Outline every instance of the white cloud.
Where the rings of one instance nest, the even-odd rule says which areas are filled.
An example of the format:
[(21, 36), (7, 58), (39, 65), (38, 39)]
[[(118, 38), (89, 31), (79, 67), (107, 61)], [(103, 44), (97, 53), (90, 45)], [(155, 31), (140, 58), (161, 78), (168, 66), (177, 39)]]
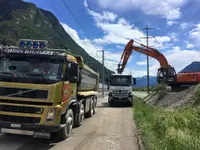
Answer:
[[(103, 14), (98, 13), (93, 11), (95, 13), (89, 13), (94, 19), (97, 27), (103, 31), (104, 35), (103, 37), (94, 39), (93, 41), (97, 44), (100, 45), (117, 44), (121, 44), (125, 45), (131, 39), (133, 39), (139, 41), (144, 44), (146, 44), (146, 41), (144, 40), (141, 41), (140, 37), (143, 36), (145, 36), (145, 34), (138, 29), (138, 28), (131, 24), (124, 18), (114, 18), (117, 20), (114, 22), (102, 21), (102, 19), (101, 19)], [(149, 44), (157, 48), (162, 48), (166, 47), (165, 43), (170, 42), (170, 37), (166, 36), (158, 36), (157, 35), (156, 40), (150, 40)], [(85, 8), (90, 12), (91, 11), (89, 8)]]
[[(100, 62), (102, 62), (102, 53), (98, 53), (97, 50), (97, 49), (99, 50), (103, 49), (102, 47), (95, 45), (95, 48), (88, 39), (81, 39), (78, 34), (77, 31), (72, 28), (66, 24), (65, 23), (61, 23), (61, 24), (65, 30), (79, 46), (81, 46), (88, 54), (96, 59)], [(109, 51), (105, 50), (104, 54), (105, 58), (105, 62), (104, 63), (107, 68), (111, 70), (116, 72), (117, 66), (120, 60), (122, 53), (122, 52), (113, 53)], [(129, 61), (131, 61), (132, 57), (131, 55)], [(72, 50), (73, 52), (73, 49)]]
[(200, 61), (200, 51), (194, 50), (181, 50), (179, 51), (175, 51), (172, 53), (166, 55), (167, 58), (169, 63), (170, 63), (171, 66), (175, 67), (176, 71), (178, 72), (180, 71), (186, 66), (194, 61)]
[(124, 44), (123, 46), (121, 45), (117, 45), (116, 47), (122, 50), (124, 49)]
[(169, 34), (170, 38), (174, 41), (177, 42), (179, 41), (178, 37), (178, 33), (173, 32)]
[(93, 16), (96, 21), (111, 21), (111, 22), (115, 21), (115, 20), (117, 17), (117, 15), (113, 13), (106, 11), (105, 10), (102, 14), (94, 12), (94, 11), (88, 9), (89, 14)]
[(181, 51), (180, 47), (178, 46), (174, 46), (172, 50), (166, 51), (169, 53), (177, 53)]
[(123, 18), (119, 18), (118, 23), (121, 24), (125, 25), (129, 25), (129, 22)]
[(192, 44), (187, 44), (187, 48), (193, 48), (195, 46)]
[(114, 10), (115, 11), (127, 12), (129, 10), (138, 10), (140, 9), (144, 14), (160, 16), (160, 17), (165, 18), (168, 20), (174, 20), (180, 18), (181, 14), (180, 9), (181, 4), (183, 4), (189, 1), (189, 0), (184, 1), (180, 0), (171, 0), (159, 1), (156, 3), (155, 4), (155, 0), (147, 0), (149, 1), (143, 0), (97, 0), (98, 4), (101, 8)]
[(123, 73), (124, 74), (126, 75), (131, 73), (133, 77), (142, 77), (146, 75), (146, 70), (139, 70), (128, 68), (126, 68)]
[[(171, 37), (167, 36), (156, 36), (155, 39), (150, 39), (149, 42), (149, 46), (152, 47), (156, 48), (157, 49), (162, 49), (167, 48), (172, 45), (169, 43), (171, 41)], [(146, 45), (146, 40), (142, 40), (142, 43)]]
[(94, 39), (94, 42), (98, 44), (114, 44), (112, 43), (119, 44), (126, 44), (131, 38), (138, 39), (139, 39), (140, 36), (144, 36), (144, 34), (140, 32), (140, 30), (133, 25), (132, 25), (124, 18), (118, 18), (118, 15), (111, 12), (106, 11), (108, 12), (103, 11), (102, 13), (98, 13), (88, 8), (88, 5), (86, 0), (84, 5), (86, 8), (88, 12), (94, 19), (97, 27), (102, 30), (105, 35), (103, 38), (100, 38)]
[(194, 24), (192, 23), (182, 22), (180, 25), (180, 26), (182, 29), (186, 29), (194, 26)]
[(192, 29), (189, 33), (189, 37), (191, 40), (191, 44), (193, 44), (195, 46), (200, 47), (200, 23), (194, 26), (196, 27)]
[(174, 21), (169, 21), (171, 20), (167, 21), (167, 25), (172, 26), (172, 25), (178, 23)]
[[(77, 31), (72, 28), (66, 24), (65, 23), (61, 23), (61, 24), (65, 30), (72, 38), (76, 43), (84, 49), (85, 49), (88, 54), (93, 57), (98, 58), (96, 59), (101, 60), (101, 57), (99, 56), (97, 56), (97, 50), (98, 49), (99, 51), (100, 49), (101, 51), (102, 47), (96, 45), (96, 46), (95, 47), (90, 43), (90, 40), (88, 39), (81, 39), (78, 34)], [(97, 47), (97, 48), (96, 50), (96, 48), (94, 48)]]
[(145, 61), (138, 61), (140, 62), (136, 62), (136, 65), (140, 66), (145, 65), (147, 65), (147, 62)]
[[(111, 16), (115, 16), (113, 20), (103, 20), (104, 16), (103, 13), (98, 13), (93, 11), (89, 9), (88, 5), (85, 5), (88, 12), (94, 19), (97, 27), (103, 31), (104, 35), (103, 37), (100, 37), (93, 40), (97, 45), (102, 45), (117, 44), (121, 44), (125, 46), (130, 39), (133, 39), (140, 42), (144, 44), (146, 44), (146, 40), (142, 40), (139, 38), (146, 35), (138, 28), (134, 25), (129, 23), (125, 18), (119, 17), (118, 16), (110, 12), (107, 12), (114, 15)], [(167, 36), (158, 36), (153, 39), (149, 40), (149, 45), (158, 49), (162, 49), (170, 46), (172, 45), (168, 43), (171, 41), (171, 37)], [(86, 4), (88, 2), (85, 0)]]
[(90, 15), (94, 17), (94, 18), (97, 22), (100, 21), (111, 21), (112, 22), (116, 20), (117, 16), (118, 15), (111, 12), (105, 11), (101, 12), (103, 13), (98, 13), (89, 9), (88, 6), (87, 0), (84, 0), (84, 5)]
[(137, 29), (138, 28), (132, 26), (128, 24), (117, 23), (99, 22), (96, 23), (97, 27), (101, 29), (105, 34), (105, 35), (101, 40), (97, 39), (93, 40), (98, 43), (100, 41), (101, 44), (126, 44), (131, 38), (139, 40), (139, 37), (144, 35)]
[(84, 0), (84, 6), (87, 7), (88, 7), (88, 5), (87, 0)]

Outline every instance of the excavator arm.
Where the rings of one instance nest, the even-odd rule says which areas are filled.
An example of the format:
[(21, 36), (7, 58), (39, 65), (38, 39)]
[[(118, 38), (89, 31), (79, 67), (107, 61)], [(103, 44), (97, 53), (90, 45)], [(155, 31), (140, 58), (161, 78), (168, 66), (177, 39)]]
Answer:
[(124, 70), (125, 68), (129, 58), (133, 50), (151, 57), (156, 59), (160, 64), (160, 68), (158, 70), (157, 77), (157, 81), (160, 83), (166, 83), (168, 84), (176, 81), (176, 72), (174, 68), (169, 65), (167, 60), (165, 56), (157, 50), (153, 48), (146, 46), (145, 45), (135, 41), (135, 43), (137, 43), (142, 47), (135, 46), (133, 45), (134, 41), (135, 40), (130, 40), (125, 47), (125, 48), (123, 52), (121, 57), (120, 62), (118, 65), (117, 71), (120, 75)]
[(168, 62), (164, 55), (157, 50), (150, 47), (148, 47), (142, 44), (137, 42), (137, 43), (141, 45), (139, 46), (144, 46), (142, 47), (133, 46), (134, 40), (130, 40), (125, 47), (125, 48), (122, 54), (120, 62), (118, 65), (118, 70), (117, 68), (118, 73), (122, 73), (123, 72), (126, 65), (131, 54), (133, 50), (143, 54), (147, 55), (156, 59), (157, 59), (160, 64), (161, 68), (168, 68), (171, 66), (168, 63)]

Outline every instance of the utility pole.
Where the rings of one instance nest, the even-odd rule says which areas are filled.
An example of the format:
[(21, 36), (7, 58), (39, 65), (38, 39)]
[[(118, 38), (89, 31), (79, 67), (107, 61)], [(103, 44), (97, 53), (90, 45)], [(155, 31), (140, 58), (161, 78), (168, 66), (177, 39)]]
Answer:
[(102, 50), (98, 52), (102, 52), (102, 97), (104, 97), (104, 50)]
[[(149, 44), (148, 42), (149, 38), (153, 38), (154, 37), (149, 37), (149, 35), (148, 31), (151, 29), (152, 29), (154, 28), (149, 28), (147, 24), (146, 28), (143, 28), (143, 30), (146, 30), (146, 37), (142, 37), (140, 38), (145, 38), (146, 40), (147, 48)], [(149, 57), (147, 54), (147, 90), (149, 94)]]
[(102, 82), (103, 86), (102, 84), (103, 88), (102, 95), (104, 99), (104, 50), (102, 50), (102, 62), (103, 60), (102, 65), (103, 63), (102, 70)]

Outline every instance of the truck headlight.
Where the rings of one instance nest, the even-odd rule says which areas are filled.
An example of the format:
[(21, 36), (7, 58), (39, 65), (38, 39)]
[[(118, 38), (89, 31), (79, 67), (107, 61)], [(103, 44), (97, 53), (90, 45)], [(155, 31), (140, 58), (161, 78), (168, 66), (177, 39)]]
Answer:
[(53, 120), (55, 116), (56, 112), (56, 109), (54, 108), (49, 108), (48, 111), (46, 118), (47, 121)]

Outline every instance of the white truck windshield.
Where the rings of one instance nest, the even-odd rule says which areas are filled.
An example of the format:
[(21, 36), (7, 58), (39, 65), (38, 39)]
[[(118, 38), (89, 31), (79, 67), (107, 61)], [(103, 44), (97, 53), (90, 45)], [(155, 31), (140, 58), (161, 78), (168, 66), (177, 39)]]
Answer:
[(114, 77), (115, 76), (111, 77), (110, 81), (110, 85), (113, 86), (130, 86), (131, 84), (131, 77), (129, 76), (118, 76)]

